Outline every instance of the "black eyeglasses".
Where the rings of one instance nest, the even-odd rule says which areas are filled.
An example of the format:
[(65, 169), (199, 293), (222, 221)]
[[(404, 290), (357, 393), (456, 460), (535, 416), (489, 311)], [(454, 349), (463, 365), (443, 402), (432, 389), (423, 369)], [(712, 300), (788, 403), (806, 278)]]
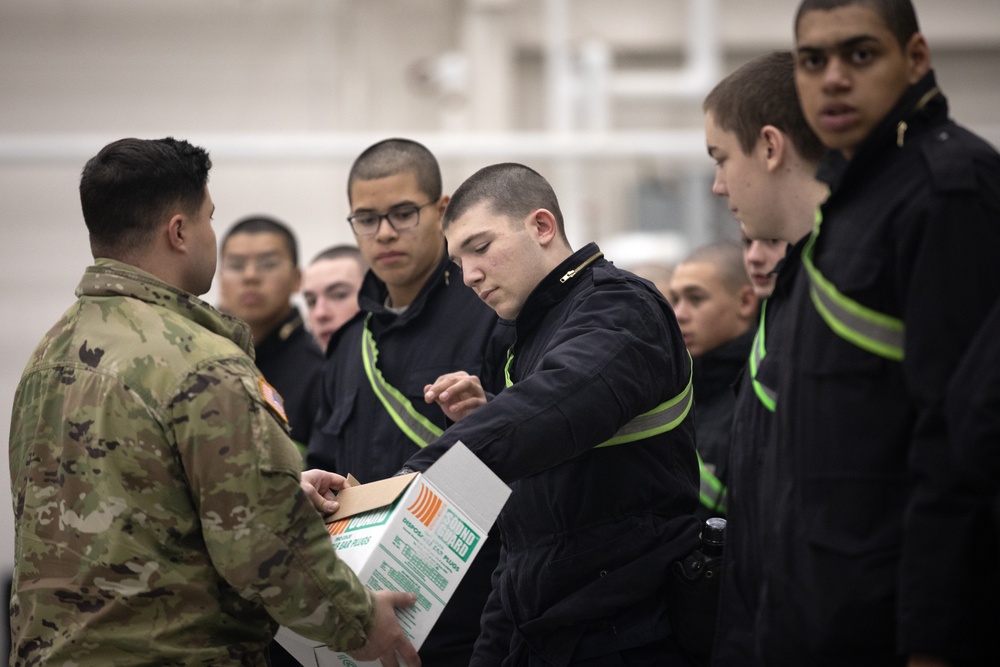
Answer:
[(396, 231), (417, 227), (421, 209), (437, 202), (432, 201), (420, 206), (414, 205), (406, 205), (395, 208), (385, 214), (379, 214), (371, 212), (364, 212), (348, 216), (347, 220), (355, 234), (361, 236), (370, 236), (377, 233), (383, 219), (387, 220), (391, 227)]

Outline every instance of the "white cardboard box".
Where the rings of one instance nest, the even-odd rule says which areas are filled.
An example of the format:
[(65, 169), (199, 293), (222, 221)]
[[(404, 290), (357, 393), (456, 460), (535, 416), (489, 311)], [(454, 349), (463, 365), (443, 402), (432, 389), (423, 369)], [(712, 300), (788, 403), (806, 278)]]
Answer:
[[(419, 599), (413, 607), (396, 611), (403, 631), (418, 649), (478, 553), (511, 490), (460, 441), (422, 474), (414, 473), (347, 488), (338, 494), (340, 509), (330, 519), (327, 526), (338, 554), (354, 571), (365, 585), (374, 590), (403, 590), (416, 593)], [(290, 654), (309, 667), (378, 667), (379, 661), (359, 662), (282, 627), (276, 637)]]

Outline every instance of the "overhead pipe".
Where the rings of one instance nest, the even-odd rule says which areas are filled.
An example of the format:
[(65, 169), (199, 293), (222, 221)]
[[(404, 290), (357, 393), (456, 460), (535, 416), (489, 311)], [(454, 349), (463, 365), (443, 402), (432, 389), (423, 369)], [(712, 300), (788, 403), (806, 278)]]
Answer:
[(687, 99), (701, 99), (719, 79), (721, 70), (721, 44), (719, 36), (717, 0), (687, 0), (688, 25), (686, 31), (684, 64), (682, 68), (658, 71), (622, 70), (612, 70), (608, 84), (609, 93), (614, 97), (641, 98), (653, 98), (657, 97)]

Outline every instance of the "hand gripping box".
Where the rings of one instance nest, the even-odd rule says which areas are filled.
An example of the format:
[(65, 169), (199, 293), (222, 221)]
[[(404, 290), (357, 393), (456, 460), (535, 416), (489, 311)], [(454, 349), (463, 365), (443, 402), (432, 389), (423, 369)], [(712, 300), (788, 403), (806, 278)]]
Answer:
[[(416, 593), (419, 598), (413, 607), (396, 611), (402, 628), (414, 645), (419, 648), (478, 552), (511, 491), (507, 486), (461, 442), (457, 442), (425, 472), (399, 476), (347, 488), (338, 494), (340, 509), (329, 520), (327, 526), (338, 554), (353, 570), (367, 587), (374, 590), (403, 590)], [(379, 666), (379, 661), (357, 662), (346, 655), (329, 650), (321, 643), (307, 639), (283, 627), (276, 638), (296, 659), (309, 667), (344, 667)]]

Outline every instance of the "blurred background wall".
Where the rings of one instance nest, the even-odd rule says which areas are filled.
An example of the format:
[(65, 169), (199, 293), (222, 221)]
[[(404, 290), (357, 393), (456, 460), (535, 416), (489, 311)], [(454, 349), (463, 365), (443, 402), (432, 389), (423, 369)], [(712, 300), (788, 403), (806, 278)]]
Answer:
[[(76, 194), (82, 164), (106, 143), (125, 136), (185, 138), (210, 150), (214, 164), (210, 179), (219, 235), (242, 215), (262, 211), (287, 220), (296, 230), (304, 260), (329, 244), (353, 241), (347, 225), (346, 177), (351, 161), (366, 146), (389, 135), (420, 139), (440, 158), (448, 192), (479, 167), (506, 160), (526, 162), (547, 176), (559, 194), (573, 246), (596, 239), (620, 266), (652, 259), (673, 260), (696, 243), (737, 234), (725, 205), (709, 195), (712, 162), (705, 156), (700, 102), (718, 79), (748, 59), (768, 50), (791, 48), (794, 0), (137, 0), (0, 0), (0, 254), (3, 331), (0, 364), (0, 433), (8, 434), (13, 394), (23, 365), (38, 339), (73, 300), (73, 291), (90, 255)], [(957, 119), (999, 145), (1000, 2), (995, 0), (915, 0), (939, 78)], [(12, 514), (6, 491), (0, 514), (0, 567), (13, 565)], [(7, 457), (1, 457), (2, 479), (9, 479)]]

